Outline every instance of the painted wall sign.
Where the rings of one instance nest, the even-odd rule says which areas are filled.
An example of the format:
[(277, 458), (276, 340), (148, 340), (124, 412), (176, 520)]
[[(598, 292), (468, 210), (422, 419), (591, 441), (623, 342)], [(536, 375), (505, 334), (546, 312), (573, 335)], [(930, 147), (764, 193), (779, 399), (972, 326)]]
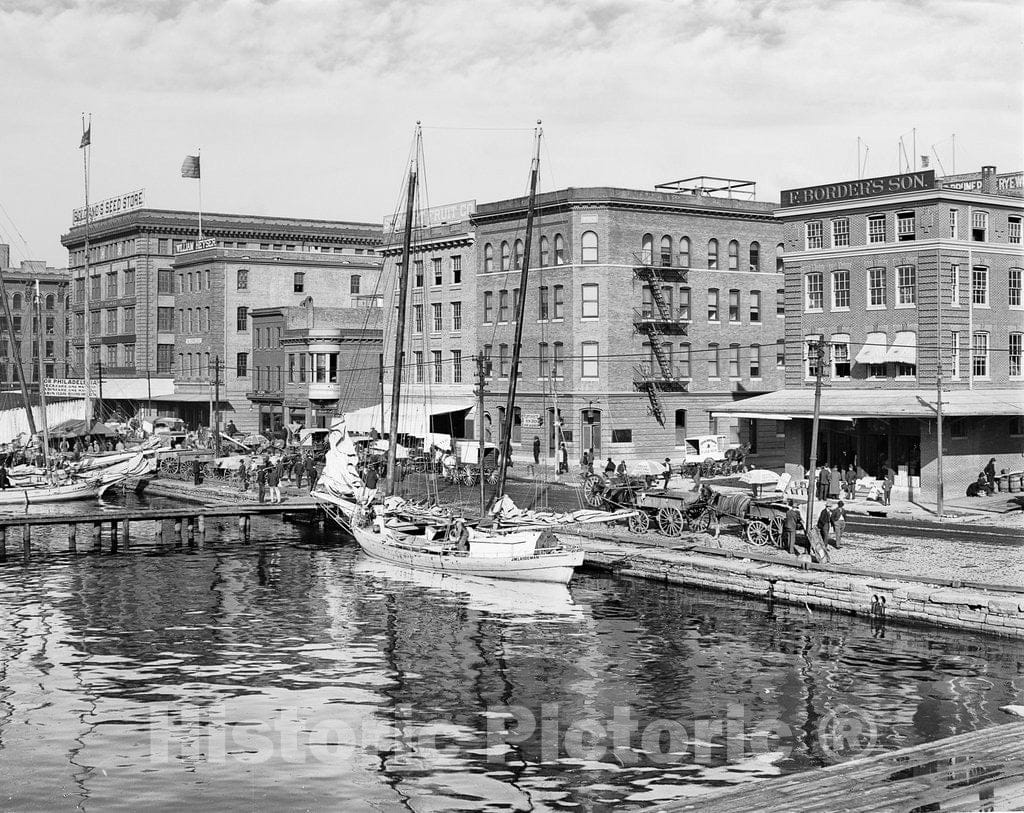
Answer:
[(918, 172), (841, 182), (817, 186), (783, 190), (781, 194), (781, 207), (783, 208), (866, 198), (931, 189), (935, 187), (935, 170)]
[[(982, 180), (981, 173), (971, 173), (964, 175), (948, 176), (940, 181), (942, 188), (962, 191), (980, 191), (982, 187)], [(996, 174), (996, 192), (1024, 189), (1024, 172)]]
[[(145, 188), (137, 190), (88, 205), (90, 222), (114, 216), (145, 207)], [(80, 207), (73, 210), (72, 215), (72, 227), (86, 224), (86, 207)]]
[[(417, 211), (414, 215), (414, 228), (420, 228), (430, 227), (467, 220), (476, 211), (476, 200), (469, 200), (441, 206), (433, 207)], [(383, 218), (383, 224), (385, 232), (392, 231), (404, 230), (405, 218), (404, 211), (395, 215), (390, 215)]]
[(191, 240), (187, 241), (183, 241), (175, 244), (175, 254), (179, 254), (207, 249), (216, 247), (217, 243), (216, 239), (208, 239), (210, 238), (199, 241)]
[[(85, 386), (84, 379), (59, 379), (45, 378), (43, 384), (44, 392), (47, 397), (85, 397)], [(98, 382), (90, 381), (90, 389), (93, 396), (98, 395)]]

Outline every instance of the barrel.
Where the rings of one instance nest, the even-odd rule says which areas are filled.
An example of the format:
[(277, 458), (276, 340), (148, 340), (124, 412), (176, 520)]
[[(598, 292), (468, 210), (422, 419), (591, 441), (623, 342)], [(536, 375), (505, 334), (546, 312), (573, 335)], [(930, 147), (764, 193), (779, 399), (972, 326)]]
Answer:
[(1022, 474), (1013, 474), (1008, 477), (1009, 489), (1010, 492), (1020, 492), (1022, 489)]

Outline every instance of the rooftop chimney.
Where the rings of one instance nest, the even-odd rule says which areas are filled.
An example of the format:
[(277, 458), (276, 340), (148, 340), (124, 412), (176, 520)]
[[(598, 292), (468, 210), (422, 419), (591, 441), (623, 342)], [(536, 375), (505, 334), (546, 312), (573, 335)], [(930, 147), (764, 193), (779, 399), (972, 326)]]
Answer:
[(981, 191), (984, 194), (994, 194), (996, 191), (996, 167), (991, 165), (982, 166)]

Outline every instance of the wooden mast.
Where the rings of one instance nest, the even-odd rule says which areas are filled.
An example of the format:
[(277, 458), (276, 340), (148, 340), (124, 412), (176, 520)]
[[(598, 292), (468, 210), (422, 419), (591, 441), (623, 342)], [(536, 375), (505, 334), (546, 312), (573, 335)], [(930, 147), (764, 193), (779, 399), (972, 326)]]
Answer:
[(411, 264), (411, 241), (418, 171), (418, 162), (421, 133), (420, 123), (417, 121), (413, 158), (409, 170), (402, 253), (398, 276), (399, 284), (396, 333), (393, 363), (390, 425), (388, 443), (386, 493), (389, 497), (394, 494), (397, 481), (397, 445), (398, 439), (402, 377), (405, 354), (404, 347), (409, 275)]
[(528, 200), (524, 251), (519, 286), (520, 294), (517, 304), (509, 386), (505, 411), (505, 418), (502, 424), (499, 452), (499, 465), (497, 491), (499, 497), (504, 494), (508, 465), (511, 452), (511, 435), (515, 417), (514, 409), (519, 373), (522, 334), (529, 273), (537, 181), (539, 172), (540, 144), (542, 134), (541, 121), (538, 119), (535, 131), (535, 149), (531, 167), (529, 196)]

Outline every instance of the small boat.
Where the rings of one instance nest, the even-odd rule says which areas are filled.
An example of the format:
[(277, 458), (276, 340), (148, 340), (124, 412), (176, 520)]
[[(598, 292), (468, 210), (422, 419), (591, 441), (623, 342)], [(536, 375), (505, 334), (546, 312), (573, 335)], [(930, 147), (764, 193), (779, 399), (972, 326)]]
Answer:
[(114, 482), (105, 483), (97, 477), (86, 480), (77, 480), (56, 485), (41, 484), (26, 486), (14, 486), (0, 490), (0, 506), (18, 505), (23, 506), (39, 504), (65, 502), (100, 497)]

